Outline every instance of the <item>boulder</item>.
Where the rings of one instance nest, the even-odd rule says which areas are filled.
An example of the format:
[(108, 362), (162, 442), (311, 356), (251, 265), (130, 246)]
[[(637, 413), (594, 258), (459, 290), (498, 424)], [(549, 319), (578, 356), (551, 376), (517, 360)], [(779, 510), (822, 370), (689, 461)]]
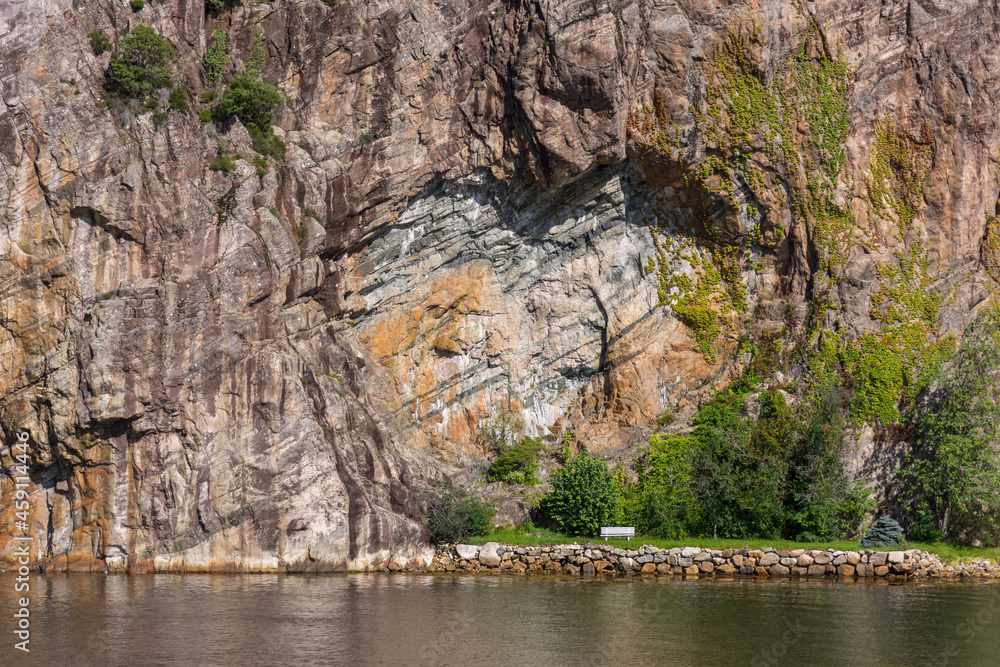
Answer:
[(482, 565), (488, 567), (498, 567), (501, 563), (502, 559), (498, 551), (500, 545), (495, 542), (488, 542), (479, 550), (479, 560)]

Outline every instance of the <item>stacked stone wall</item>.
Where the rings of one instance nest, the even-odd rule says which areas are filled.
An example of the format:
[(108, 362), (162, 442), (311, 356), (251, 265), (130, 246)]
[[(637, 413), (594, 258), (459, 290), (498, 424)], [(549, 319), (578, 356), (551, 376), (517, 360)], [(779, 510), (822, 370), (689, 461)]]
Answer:
[(596, 543), (543, 546), (502, 545), (493, 542), (480, 546), (457, 544), (440, 544), (427, 571), (496, 574), (551, 574), (597, 576), (647, 575), (652, 576), (709, 577), (729, 576), (782, 577), (834, 577), (844, 579), (872, 578), (905, 579), (1000, 578), (1000, 565), (986, 560), (970, 563), (946, 564), (935, 554), (915, 549), (894, 551), (860, 550), (856, 551), (758, 548), (725, 549), (721, 550), (690, 547), (663, 549), (647, 545), (632, 548)]

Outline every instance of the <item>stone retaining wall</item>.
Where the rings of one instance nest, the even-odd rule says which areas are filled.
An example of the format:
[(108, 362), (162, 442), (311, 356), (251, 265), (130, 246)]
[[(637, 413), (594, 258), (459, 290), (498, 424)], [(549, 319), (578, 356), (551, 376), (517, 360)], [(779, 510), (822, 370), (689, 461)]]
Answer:
[(887, 578), (896, 579), (949, 578), (1000, 578), (1000, 564), (984, 561), (951, 565), (942, 563), (937, 555), (913, 549), (907, 551), (778, 550), (772, 548), (715, 550), (692, 547), (662, 549), (652, 546), (643, 546), (632, 549), (597, 543), (544, 546), (511, 546), (492, 542), (481, 546), (458, 544), (440, 544), (427, 571), (497, 574), (641, 575), (699, 577), (734, 576), (790, 577)]

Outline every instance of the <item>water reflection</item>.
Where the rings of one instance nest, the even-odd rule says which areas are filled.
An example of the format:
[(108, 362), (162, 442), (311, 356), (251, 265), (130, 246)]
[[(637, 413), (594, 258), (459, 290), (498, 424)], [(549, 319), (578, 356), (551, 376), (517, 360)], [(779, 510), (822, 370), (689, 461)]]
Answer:
[(1000, 665), (1000, 586), (985, 584), (847, 584), (819, 581), (610, 581), (509, 577), (349, 575), (171, 575), (139, 576), (37, 575), (33, 577), (30, 655), (13, 650), (14, 577), (0, 576), (0, 638), (0, 665), (468, 665), (473, 664), (604, 665), (626, 661), (633, 665), (805, 664), (810, 665)]

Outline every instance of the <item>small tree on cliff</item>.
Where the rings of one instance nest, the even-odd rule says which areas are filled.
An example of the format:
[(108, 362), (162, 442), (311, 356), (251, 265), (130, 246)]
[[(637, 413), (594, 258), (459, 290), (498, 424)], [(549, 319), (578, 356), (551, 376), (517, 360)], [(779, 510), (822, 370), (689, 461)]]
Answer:
[(286, 97), (274, 86), (246, 74), (238, 74), (233, 78), (216, 108), (216, 118), (221, 121), (234, 117), (238, 118), (251, 134), (255, 149), (262, 154), (280, 157), (284, 155), (284, 144), (273, 135), (273, 120), (275, 111), (285, 103)]
[(156, 33), (155, 29), (145, 26), (136, 26), (129, 35), (121, 40), (120, 51), (113, 56), (110, 63), (109, 77), (111, 90), (124, 97), (140, 98), (150, 94), (154, 89), (173, 87), (172, 72), (168, 65), (175, 57), (175, 50), (172, 44)]

